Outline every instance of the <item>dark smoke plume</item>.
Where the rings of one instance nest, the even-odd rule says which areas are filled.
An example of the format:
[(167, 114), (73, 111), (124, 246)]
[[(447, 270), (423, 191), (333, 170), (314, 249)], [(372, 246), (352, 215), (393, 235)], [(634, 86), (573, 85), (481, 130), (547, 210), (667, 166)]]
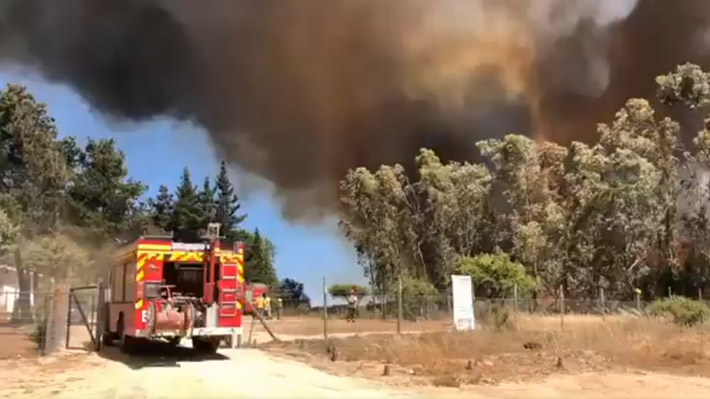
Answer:
[(710, 0), (281, 0), (0, 0), (0, 62), (31, 67), (49, 80), (69, 84), (97, 108), (109, 116), (139, 121), (162, 115), (195, 122), (207, 129), (218, 152), (228, 161), (273, 181), (283, 197), (288, 216), (300, 216), (310, 209), (332, 209), (338, 181), (349, 167), (398, 162), (409, 163), (420, 146), (434, 149), (447, 159), (471, 159), (476, 140), (516, 132), (563, 142), (595, 139), (595, 123), (609, 120), (628, 97), (653, 97), (655, 76), (687, 61), (710, 67)]

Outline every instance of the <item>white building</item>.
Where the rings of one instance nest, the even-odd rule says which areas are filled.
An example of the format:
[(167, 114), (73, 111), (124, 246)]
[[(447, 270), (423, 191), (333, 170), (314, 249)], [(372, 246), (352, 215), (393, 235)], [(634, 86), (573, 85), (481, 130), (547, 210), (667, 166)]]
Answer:
[[(14, 305), (19, 295), (19, 283), (16, 268), (8, 265), (0, 265), (0, 315), (5, 314), (11, 314), (13, 311)], [(35, 272), (30, 272), (30, 303), (32, 307), (35, 302), (35, 296), (34, 289), (36, 285), (35, 276)]]

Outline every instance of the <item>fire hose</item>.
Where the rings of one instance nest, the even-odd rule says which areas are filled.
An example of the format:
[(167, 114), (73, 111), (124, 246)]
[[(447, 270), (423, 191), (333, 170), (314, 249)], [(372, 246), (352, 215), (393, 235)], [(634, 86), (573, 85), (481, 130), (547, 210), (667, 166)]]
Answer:
[[(256, 311), (252, 311), (252, 321), (255, 316), (258, 320), (259, 320), (264, 328), (274, 341), (279, 342), (281, 342), (280, 341), (274, 334), (268, 326), (266, 322), (261, 315), (257, 312)], [(239, 298), (238, 300), (241, 304), (243, 309), (247, 308), (246, 307), (246, 302), (243, 298)]]

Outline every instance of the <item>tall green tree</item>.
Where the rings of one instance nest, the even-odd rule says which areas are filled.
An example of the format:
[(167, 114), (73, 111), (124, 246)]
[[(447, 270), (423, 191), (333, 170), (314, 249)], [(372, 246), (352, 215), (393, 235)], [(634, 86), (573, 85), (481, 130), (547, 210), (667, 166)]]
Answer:
[(216, 211), (217, 209), (215, 196), (217, 191), (211, 185), (209, 177), (205, 177), (202, 188), (198, 194), (198, 200), (200, 205), (201, 211), (204, 216), (203, 225), (204, 226), (216, 220)]
[(198, 189), (192, 184), (190, 173), (188, 168), (184, 168), (179, 185), (176, 191), (176, 199), (171, 221), (171, 229), (174, 233), (176, 239), (182, 241), (196, 241), (200, 240), (200, 231), (206, 227), (201, 225), (205, 219), (199, 200)]
[[(72, 176), (72, 170), (68, 166), (61, 144), (56, 140), (57, 130), (53, 119), (49, 116), (45, 105), (36, 101), (24, 87), (16, 85), (9, 85), (0, 92), (0, 191), (4, 208), (13, 210), (8, 213), (14, 225), (19, 226), (18, 237), (32, 238), (38, 235), (50, 232), (57, 227), (66, 200), (66, 187)], [(16, 302), (12, 317), (23, 318), (30, 316), (29, 301), (29, 271), (19, 246), (15, 246), (13, 260), (17, 270), (20, 296)]]
[(22, 211), (23, 223), (35, 230), (47, 230), (53, 228), (56, 224), (63, 206), (66, 193), (66, 186), (72, 176), (72, 171), (67, 165), (61, 144), (56, 141), (57, 130), (53, 120), (48, 114), (45, 105), (36, 101), (32, 95), (22, 86), (8, 85), (6, 89), (0, 92), (0, 186), (3, 194), (12, 198)]
[(75, 176), (68, 190), (73, 224), (92, 230), (93, 234), (98, 239), (114, 236), (128, 230), (140, 216), (138, 199), (148, 187), (128, 177), (128, 173), (123, 152), (115, 148), (115, 143), (114, 139), (96, 140), (90, 139), (82, 152), (72, 148), (67, 141), (62, 142), (64, 151), (70, 166), (74, 166), (72, 159), (76, 158)]
[(170, 232), (172, 229), (172, 220), (175, 207), (175, 199), (173, 194), (172, 194), (167, 186), (161, 185), (155, 199), (151, 198), (148, 203), (152, 222), (154, 226), (166, 232)]
[(246, 214), (239, 214), (240, 205), (238, 197), (235, 193), (234, 188), (229, 178), (225, 162), (223, 161), (220, 166), (220, 169), (215, 182), (216, 200), (215, 221), (221, 224), (221, 235), (226, 237), (228, 241), (236, 241), (236, 237), (239, 224), (243, 222), (247, 216)]
[(251, 242), (247, 243), (247, 256), (245, 260), (245, 279), (250, 282), (256, 283), (256, 282), (265, 284), (271, 287), (276, 287), (278, 283), (277, 277), (273, 263), (273, 250), (262, 237), (258, 229), (256, 229), (253, 235)]
[(304, 304), (310, 307), (310, 298), (304, 293), (304, 285), (302, 283), (290, 278), (286, 278), (279, 282), (277, 292), (278, 296), (283, 300), (284, 306), (296, 306)]
[[(683, 147), (677, 122), (659, 117), (646, 99), (629, 99), (609, 123), (598, 125), (599, 142), (589, 144), (574, 142), (567, 147), (514, 134), (477, 144), (487, 162), (484, 166), (441, 161), (431, 150), (422, 150), (415, 160), (420, 179), (410, 180), (415, 173), (407, 172), (399, 165), (385, 165), (373, 172), (361, 167), (348, 172), (340, 183), (341, 225), (348, 239), (353, 243), (366, 273), (377, 287), (386, 287), (399, 272), (407, 278), (426, 279), (440, 289), (445, 288), (452, 269), (452, 260), (504, 250), (512, 262), (518, 262), (534, 277), (542, 295), (556, 295), (561, 284), (569, 295), (595, 297), (603, 287), (609, 296), (633, 298), (635, 288), (661, 296), (669, 285), (677, 292), (689, 292), (710, 283), (710, 231), (708, 227), (710, 192), (706, 171), (710, 169), (710, 116), (706, 115), (705, 124), (690, 149)], [(710, 101), (710, 74), (689, 63), (658, 79), (661, 102), (705, 111)]]

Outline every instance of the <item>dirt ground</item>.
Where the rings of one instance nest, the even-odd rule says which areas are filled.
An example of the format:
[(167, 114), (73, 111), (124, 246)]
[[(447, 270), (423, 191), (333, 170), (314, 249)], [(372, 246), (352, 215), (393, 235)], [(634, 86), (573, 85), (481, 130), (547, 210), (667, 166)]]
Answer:
[[(559, 397), (594, 398), (606, 395), (619, 398), (709, 397), (710, 387), (710, 377), (710, 354), (705, 345), (707, 331), (695, 329), (684, 330), (640, 321), (631, 323), (627, 319), (609, 317), (601, 323), (598, 317), (579, 316), (565, 319), (565, 334), (559, 334), (559, 318), (521, 318), (515, 331), (479, 331), (475, 333), (452, 334), (446, 322), (424, 322), (403, 324), (404, 337), (395, 337), (396, 324), (370, 320), (351, 324), (340, 321), (329, 322), (331, 341), (322, 342), (322, 319), (286, 319), (268, 324), (284, 342), (275, 345), (257, 322), (251, 335), (259, 341), (258, 349), (222, 349), (216, 356), (197, 355), (188, 345), (175, 348), (159, 344), (151, 345), (146, 354), (129, 357), (113, 347), (97, 354), (75, 350), (51, 357), (40, 357), (15, 332), (9, 335), (19, 347), (25, 347), (25, 355), (0, 358), (0, 398), (48, 397), (59, 398), (174, 398), (273, 397), (464, 398), (542, 398)], [(335, 342), (339, 358), (334, 363), (327, 352)], [(72, 342), (80, 343), (81, 328), (72, 332)], [(542, 348), (525, 349), (524, 343), (539, 342)], [(251, 325), (247, 319), (244, 333), (248, 335)], [(7, 341), (0, 340), (0, 348), (8, 347)], [(382, 375), (386, 364), (390, 375)], [(416, 330), (429, 332), (414, 335)]]
[(707, 397), (710, 390), (710, 380), (698, 378), (646, 373), (593, 373), (555, 376), (535, 383), (509, 383), (493, 386), (470, 387), (462, 389), (423, 387), (394, 387), (384, 377), (379, 381), (332, 375), (297, 361), (276, 357), (260, 350), (250, 349), (222, 350), (219, 354), (208, 357), (197, 356), (188, 348), (168, 349), (160, 346), (152, 353), (139, 357), (128, 357), (113, 348), (102, 354), (70, 353), (55, 357), (2, 361), (0, 369), (0, 398), (135, 398), (139, 399), (156, 398), (281, 398), (285, 397), (304, 398), (462, 398), (477, 399), (510, 398), (546, 398), (557, 397), (596, 398), (605, 395), (617, 398), (660, 398), (675, 397), (694, 398)]
[(29, 339), (30, 330), (21, 326), (11, 325), (6, 324), (4, 325), (0, 325), (0, 361), (2, 360), (20, 357), (32, 357), (37, 355), (37, 345)]

